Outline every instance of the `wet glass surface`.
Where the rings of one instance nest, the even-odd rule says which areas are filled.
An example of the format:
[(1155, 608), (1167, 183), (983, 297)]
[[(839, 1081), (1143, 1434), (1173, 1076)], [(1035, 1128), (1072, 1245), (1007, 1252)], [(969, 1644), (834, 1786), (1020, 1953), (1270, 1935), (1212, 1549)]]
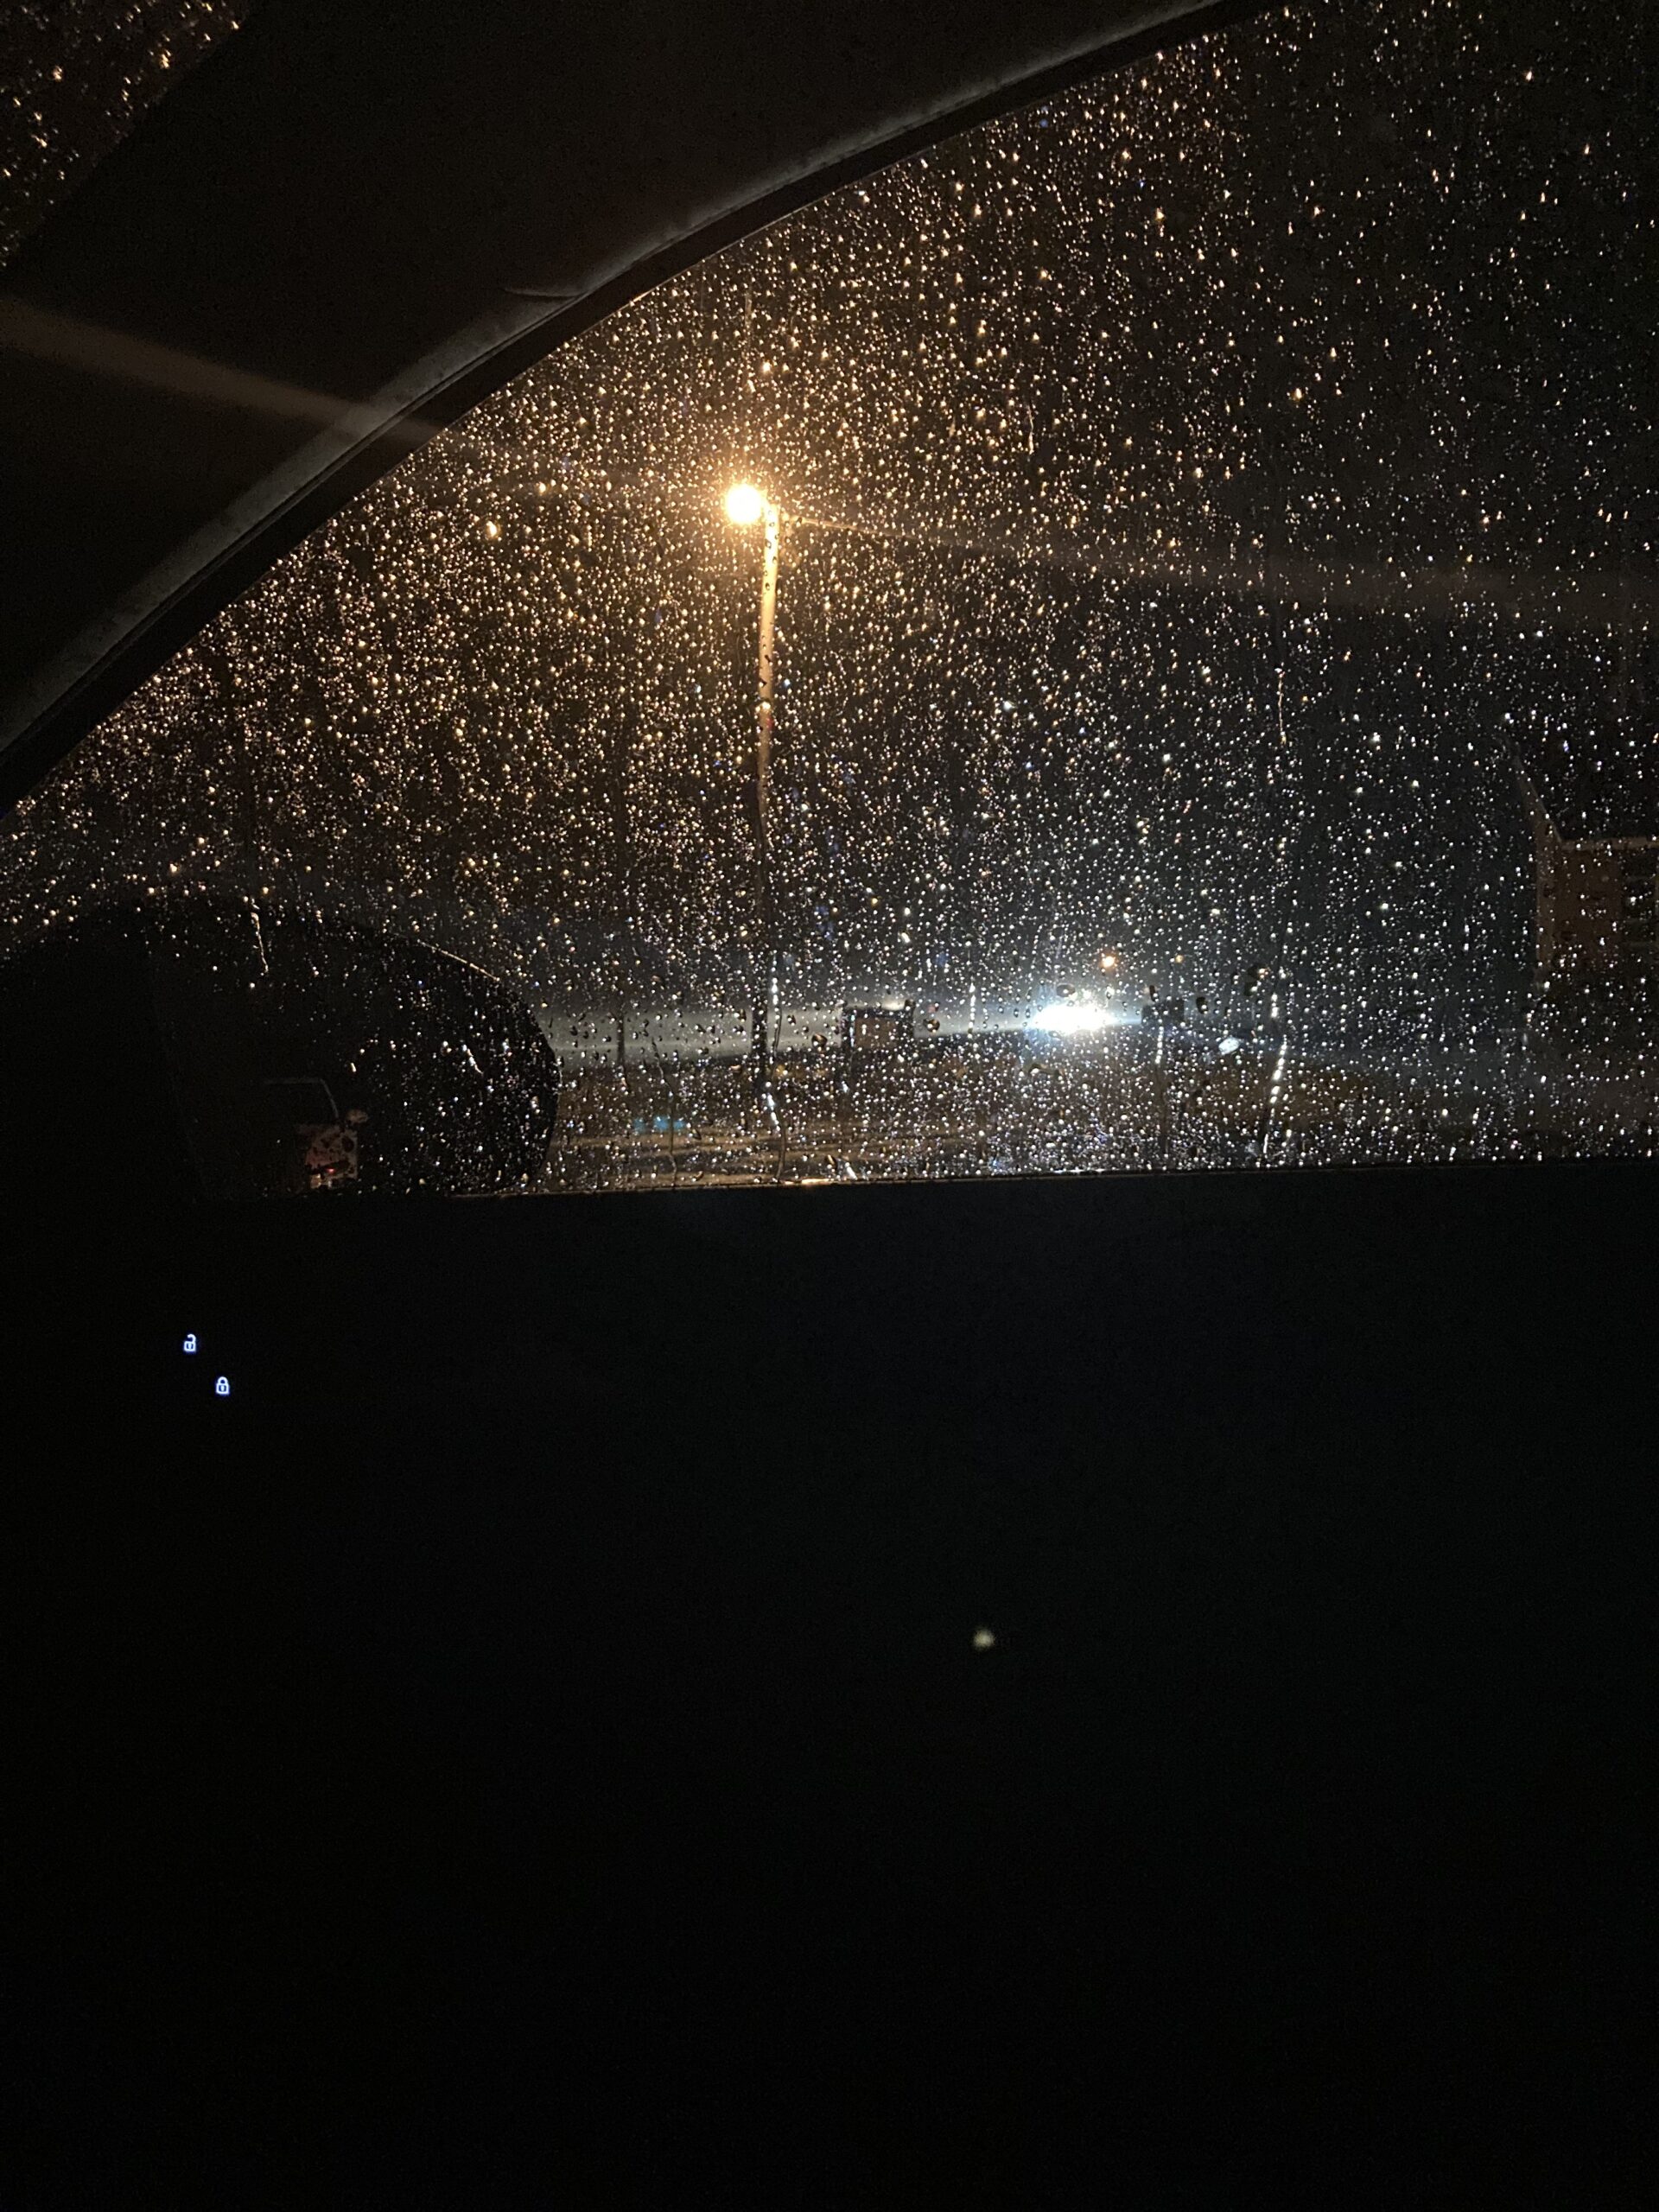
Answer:
[(13, 0), (0, 16), (0, 81), (8, 95), (0, 106), (0, 260), (3, 262), (196, 65), (248, 21), (258, 0)]
[(179, 1091), (197, 1176), (213, 1192), (537, 1190), (1648, 1153), (1654, 1147), (1659, 766), (1653, 547), (1651, 25), (1530, 10), (1371, 1), (1260, 18), (1134, 66), (847, 188), (641, 299), (514, 382), (321, 530), (182, 652), (7, 819), (0, 848), (0, 938), (13, 976), (52, 945), (136, 963)]

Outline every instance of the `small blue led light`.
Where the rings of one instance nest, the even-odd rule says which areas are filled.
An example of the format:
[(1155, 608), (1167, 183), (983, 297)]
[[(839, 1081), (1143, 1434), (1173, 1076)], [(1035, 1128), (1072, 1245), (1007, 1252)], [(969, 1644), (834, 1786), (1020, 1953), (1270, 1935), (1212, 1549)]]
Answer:
[(230, 1385), (228, 1378), (220, 1375), (216, 1380), (214, 1387), (216, 1395), (220, 1397), (227, 1397), (230, 1394)]
[(192, 1332), (185, 1336), (182, 1344), (182, 1350), (185, 1354), (194, 1354), (198, 1350), (198, 1337)]

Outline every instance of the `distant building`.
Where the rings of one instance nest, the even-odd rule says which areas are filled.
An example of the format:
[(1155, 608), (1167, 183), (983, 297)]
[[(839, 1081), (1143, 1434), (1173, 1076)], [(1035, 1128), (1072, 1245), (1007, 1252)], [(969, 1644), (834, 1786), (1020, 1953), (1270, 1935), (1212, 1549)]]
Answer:
[(1536, 1039), (1559, 1049), (1626, 1062), (1633, 1051), (1643, 1061), (1659, 1040), (1659, 835), (1630, 819), (1599, 822), (1599, 835), (1568, 834), (1588, 824), (1551, 817), (1534, 785), (1522, 775), (1534, 847), (1533, 1009), (1528, 1023)]
[(1643, 832), (1588, 836), (1566, 836), (1551, 818), (1535, 788), (1522, 777), (1533, 833), (1535, 881), (1534, 963), (1539, 982), (1557, 976), (1647, 979), (1659, 970), (1659, 835)]

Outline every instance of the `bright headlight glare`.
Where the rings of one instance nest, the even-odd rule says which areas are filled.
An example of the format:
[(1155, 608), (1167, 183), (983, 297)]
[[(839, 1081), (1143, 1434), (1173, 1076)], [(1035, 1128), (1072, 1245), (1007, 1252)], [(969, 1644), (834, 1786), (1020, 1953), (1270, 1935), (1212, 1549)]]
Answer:
[(1113, 1025), (1116, 1017), (1108, 1009), (1085, 1001), (1058, 1001), (1038, 1010), (1029, 1020), (1027, 1027), (1055, 1035), (1074, 1035), (1099, 1030)]

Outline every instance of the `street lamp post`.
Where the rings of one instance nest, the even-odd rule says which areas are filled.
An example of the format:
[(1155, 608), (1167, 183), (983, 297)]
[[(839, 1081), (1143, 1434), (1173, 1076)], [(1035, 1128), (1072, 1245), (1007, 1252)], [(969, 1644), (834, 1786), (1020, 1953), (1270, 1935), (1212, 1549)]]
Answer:
[(775, 628), (781, 520), (780, 509), (757, 487), (747, 483), (733, 486), (724, 500), (727, 518), (740, 529), (764, 524), (754, 713), (755, 798), (761, 916), (764, 984), (756, 993), (752, 1015), (751, 1048), (759, 1093), (770, 1117), (776, 1119), (770, 1096), (769, 1064), (773, 1032), (778, 1021), (776, 950), (770, 842), (771, 761), (774, 722)]

